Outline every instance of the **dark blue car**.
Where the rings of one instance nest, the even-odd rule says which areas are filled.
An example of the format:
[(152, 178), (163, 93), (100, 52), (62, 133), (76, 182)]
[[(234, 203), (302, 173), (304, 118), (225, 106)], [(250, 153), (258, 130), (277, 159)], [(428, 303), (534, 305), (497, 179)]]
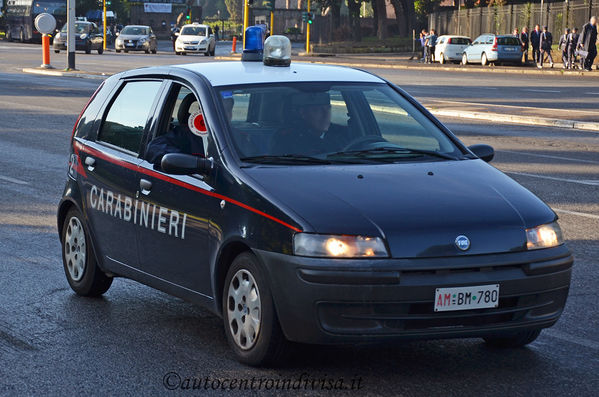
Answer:
[(555, 213), (537, 197), (492, 166), (493, 148), (482, 144), (468, 147), (403, 90), (375, 75), (350, 68), (289, 63), (288, 41), (273, 35), (266, 41), (265, 62), (221, 62), (145, 68), (121, 73), (107, 79), (95, 93), (74, 127), (66, 186), (58, 210), (58, 224), (66, 277), (74, 292), (89, 297), (106, 293), (115, 277), (127, 277), (204, 306), (221, 316), (229, 344), (239, 360), (252, 365), (280, 363), (289, 341), (320, 344), (377, 341), (387, 343), (400, 338), (480, 337), (497, 346), (522, 346), (536, 339), (542, 329), (556, 323), (567, 299), (573, 258), (564, 243)]

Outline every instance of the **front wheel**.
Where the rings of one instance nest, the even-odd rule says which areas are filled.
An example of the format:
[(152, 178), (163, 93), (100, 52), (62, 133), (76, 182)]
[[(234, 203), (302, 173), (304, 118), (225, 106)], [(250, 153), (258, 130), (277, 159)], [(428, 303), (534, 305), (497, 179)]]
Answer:
[(462, 62), (462, 65), (466, 65), (468, 64), (468, 60), (467, 55), (466, 53), (463, 53), (461, 64)]
[(509, 336), (499, 337), (487, 337), (483, 338), (487, 344), (494, 347), (507, 348), (512, 348), (521, 347), (531, 343), (540, 335), (542, 329), (532, 329), (518, 332)]
[(103, 54), (104, 51), (103, 46), (100, 46), (97, 50), (97, 51), (99, 55)]
[(488, 59), (486, 54), (484, 52), (481, 57), (481, 64), (482, 66), (486, 66), (488, 63)]
[(235, 258), (228, 271), (225, 281), (222, 298), (223, 318), (226, 336), (229, 344), (239, 361), (246, 364), (255, 366), (271, 364), (275, 364), (280, 361), (284, 354), (288, 344), (281, 330), (276, 313), (269, 284), (254, 254), (245, 252)]
[(101, 295), (107, 291), (111, 285), (113, 278), (108, 276), (98, 267), (89, 236), (84, 220), (80, 212), (76, 208), (71, 208), (68, 212), (62, 227), (61, 236), (63, 265), (67, 280), (73, 291), (82, 296), (97, 296)]

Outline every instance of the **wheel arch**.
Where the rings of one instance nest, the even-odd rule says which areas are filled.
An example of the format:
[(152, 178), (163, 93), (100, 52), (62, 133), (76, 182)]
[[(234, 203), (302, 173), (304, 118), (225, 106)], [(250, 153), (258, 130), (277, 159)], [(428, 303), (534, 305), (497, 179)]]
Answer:
[(229, 269), (234, 259), (243, 252), (253, 252), (251, 248), (246, 241), (235, 239), (222, 245), (216, 259), (213, 272), (213, 280), (214, 302), (216, 312), (222, 316), (222, 304), (221, 300), (226, 276)]

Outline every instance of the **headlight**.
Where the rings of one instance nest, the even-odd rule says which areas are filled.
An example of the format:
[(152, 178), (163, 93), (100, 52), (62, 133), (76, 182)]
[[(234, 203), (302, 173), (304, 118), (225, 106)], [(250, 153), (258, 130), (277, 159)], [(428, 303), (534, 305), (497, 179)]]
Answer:
[(345, 258), (356, 258), (361, 257), (365, 258), (372, 257), (389, 257), (385, 246), (383, 240), (377, 237), (350, 236), (340, 235), (321, 235), (315, 234), (297, 233), (294, 237), (294, 254), (299, 256), (322, 257)]
[(115, 43), (120, 45), (123, 44), (123, 39), (116, 39)]
[(147, 39), (145, 38), (140, 38), (139, 41), (140, 44), (145, 43)]
[(554, 247), (563, 244), (563, 238), (561, 229), (557, 222), (547, 224), (538, 226), (530, 229), (526, 229), (527, 243), (527, 247), (529, 250)]
[(55, 36), (55, 39), (59, 39), (60, 37), (60, 32), (57, 32)]
[(202, 39), (204, 40), (201, 40), (200, 44), (206, 44), (207, 40), (206, 42), (206, 39)]
[(83, 33), (85, 34), (81, 34), (80, 37), (81, 41), (82, 40), (86, 39), (87, 35), (88, 34)]

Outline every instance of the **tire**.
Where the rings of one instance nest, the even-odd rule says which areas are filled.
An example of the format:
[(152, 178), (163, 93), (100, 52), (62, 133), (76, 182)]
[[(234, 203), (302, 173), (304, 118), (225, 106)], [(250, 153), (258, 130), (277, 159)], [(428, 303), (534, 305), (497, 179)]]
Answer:
[(209, 56), (210, 54), (209, 48), (204, 54), (204, 56)]
[(462, 58), (461, 64), (463, 65), (467, 65), (468, 64), (468, 60), (467, 55), (466, 53), (463, 53)]
[(488, 59), (486, 53), (483, 53), (481, 57), (481, 65), (484, 66), (488, 65)]
[(284, 357), (289, 345), (282, 332), (276, 313), (268, 281), (255, 255), (249, 252), (244, 252), (235, 258), (227, 273), (222, 294), (223, 321), (228, 342), (236, 357), (242, 363), (254, 366), (275, 365)]
[(60, 54), (60, 50), (54, 50), (54, 52), (58, 54), (59, 52)]
[(122, 51), (119, 49), (115, 49), (116, 53), (120, 53)]
[(86, 46), (85, 53), (87, 54), (91, 54), (92, 49), (91, 48), (91, 44), (89, 44)]
[(124, 50), (124, 53), (128, 53), (129, 51), (128, 50)]
[(445, 58), (443, 53), (440, 53), (439, 63), (442, 64), (446, 63), (445, 62)]
[(12, 34), (11, 32), (11, 28), (9, 25), (7, 28), (6, 38), (8, 42), (12, 42), (13, 40)]
[(104, 51), (103, 46), (100, 46), (97, 50), (98, 54), (101, 55), (102, 55)]
[(67, 280), (73, 291), (82, 296), (99, 296), (106, 292), (112, 284), (113, 278), (108, 276), (97, 266), (96, 259), (90, 240), (85, 222), (80, 212), (75, 208), (71, 208), (67, 213), (61, 232), (61, 238), (63, 265)]
[(21, 43), (25, 43), (25, 37), (23, 28), (20, 29), (19, 38), (19, 42)]
[(175, 50), (175, 55), (181, 55), (181, 53), (176, 51)]
[(494, 347), (505, 348), (514, 348), (521, 347), (533, 342), (541, 334), (541, 329), (531, 329), (518, 332), (510, 336), (500, 337), (487, 337), (483, 338), (487, 344)]

